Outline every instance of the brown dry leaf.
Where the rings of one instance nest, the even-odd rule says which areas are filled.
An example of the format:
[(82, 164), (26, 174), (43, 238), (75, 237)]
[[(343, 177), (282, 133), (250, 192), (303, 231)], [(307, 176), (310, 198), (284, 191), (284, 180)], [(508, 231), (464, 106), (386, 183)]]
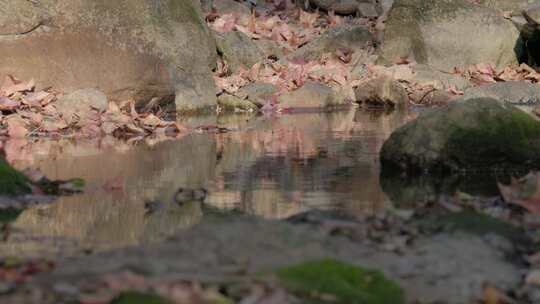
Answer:
[(299, 17), (299, 21), (301, 25), (305, 28), (313, 28), (315, 23), (317, 20), (319, 16), (318, 14), (314, 13), (309, 13), (303, 10), (300, 10)]
[(20, 102), (13, 100), (3, 96), (0, 96), (0, 111), (12, 111), (16, 109), (20, 106)]
[(164, 121), (163, 121), (159, 118), (153, 114), (150, 114), (145, 117), (139, 120), (141, 120), (141, 121), (145, 126), (154, 127), (154, 128), (160, 126), (164, 124)]
[(334, 11), (329, 11), (328, 13), (328, 17), (329, 25), (335, 27), (335, 26), (339, 26), (344, 24), (344, 18), (337, 15), (336, 15)]
[(229, 32), (234, 30), (237, 20), (237, 18), (232, 14), (224, 14), (216, 19), (211, 25), (212, 28), (218, 32), (224, 33), (225, 32)]
[(529, 173), (528, 175), (520, 179), (516, 179), (512, 178), (511, 184), (507, 186), (499, 183), (498, 184), (499, 191), (505, 202), (521, 206), (532, 213), (540, 213), (540, 173)]
[(22, 100), (24, 104), (34, 107), (39, 107), (43, 106), (43, 101), (50, 98), (52, 94), (49, 93), (44, 91), (38, 91), (40, 92), (30, 93), (25, 95)]
[(1, 94), (8, 97), (18, 92), (25, 92), (33, 90), (35, 86), (35, 83), (33, 79), (27, 82), (20, 81), (10, 75), (6, 76), (6, 77), (4, 82), (0, 88), (0, 94)]
[(341, 49), (336, 50), (336, 56), (344, 63), (349, 63), (351, 62), (353, 53), (352, 50), (343, 48), (339, 48)]
[(495, 287), (489, 284), (485, 284), (483, 287), (483, 304), (512, 304), (517, 303), (509, 297), (502, 291)]
[(21, 112), (21, 116), (26, 118), (30, 119), (31, 122), (38, 125), (43, 121), (43, 117), (40, 113), (36, 113), (27, 111), (23, 112)]
[(261, 39), (263, 36), (259, 34), (258, 34), (246, 27), (237, 24), (236, 26), (235, 24), (235, 29), (240, 32), (253, 39)]
[(136, 134), (145, 134), (146, 132), (141, 128), (140, 128), (133, 123), (129, 123), (124, 126), (127, 128), (128, 132), (129, 131)]
[(106, 134), (110, 135), (114, 133), (119, 127), (116, 123), (111, 122), (107, 121), (107, 122), (102, 123), (101, 128), (102, 131)]
[(24, 119), (23, 119), (19, 117), (11, 117), (7, 119), (8, 131), (8, 135), (13, 138), (24, 138), (28, 133)]
[(41, 128), (42, 130), (50, 133), (59, 131), (67, 128), (68, 124), (63, 120), (55, 120), (45, 119), (47, 120), (43, 120), (41, 124)]

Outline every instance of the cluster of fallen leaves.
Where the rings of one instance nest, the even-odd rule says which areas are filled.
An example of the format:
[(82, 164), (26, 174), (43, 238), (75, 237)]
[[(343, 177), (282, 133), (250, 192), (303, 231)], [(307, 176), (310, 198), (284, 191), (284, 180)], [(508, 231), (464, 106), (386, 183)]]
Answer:
[(188, 130), (176, 121), (166, 121), (160, 114), (148, 113), (138, 113), (135, 109), (134, 101), (128, 101), (121, 104), (109, 103), (109, 108), (103, 112), (89, 107), (87, 113), (79, 113), (82, 119), (74, 120), (70, 117), (64, 117), (55, 106), (55, 102), (61, 93), (50, 90), (36, 91), (34, 81), (22, 81), (8, 75), (0, 87), (0, 136), (8, 136), (12, 138), (19, 138), (35, 136), (70, 137), (81, 138), (111, 135), (120, 138), (144, 137), (150, 135), (170, 137), (176, 137)]
[(473, 65), (463, 70), (455, 69), (455, 73), (461, 75), (477, 86), (491, 83), (509, 81), (525, 81), (533, 83), (538, 83), (540, 80), (540, 73), (531, 67), (523, 63), (518, 66), (508, 66), (503, 69), (498, 71), (492, 66), (488, 64), (479, 64)]
[[(382, 75), (387, 75), (400, 82), (408, 92), (410, 103), (420, 105), (428, 105), (437, 100), (434, 93), (439, 90), (434, 85), (410, 81), (415, 63), (403, 58), (390, 67), (374, 65), (365, 60), (372, 50), (363, 51), (343, 49), (331, 54), (326, 54), (318, 60), (285, 60), (277, 61), (269, 58), (248, 69), (241, 69), (233, 75), (228, 69), (226, 62), (220, 61), (214, 77), (219, 90), (218, 94), (223, 92), (234, 95), (240, 88), (252, 82), (269, 83), (274, 85), (279, 89), (275, 97), (267, 101), (267, 108), (280, 108), (275, 104), (277, 96), (300, 87), (308, 80), (318, 81), (330, 86), (347, 98), (354, 99), (353, 88), (364, 82)], [(348, 22), (362, 24), (374, 32), (381, 31), (384, 27), (384, 15), (377, 20), (361, 19), (350, 20), (331, 13), (307, 12), (286, 1), (279, 1), (262, 9), (256, 8), (251, 15), (232, 14), (220, 14), (214, 10), (207, 18), (209, 25), (218, 32), (240, 31), (255, 40), (270, 40), (277, 44), (286, 56), (313, 40), (330, 27), (343, 25)], [(536, 83), (540, 81), (540, 73), (525, 64), (517, 66), (509, 66), (501, 70), (497, 70), (489, 64), (477, 64), (461, 69), (455, 69), (452, 74), (465, 78), (474, 86), (505, 81), (525, 81)], [(464, 92), (452, 86), (444, 88), (449, 100), (461, 96)], [(365, 73), (352, 72), (360, 65), (364, 65)], [(439, 99), (446, 100), (439, 93)]]
[(315, 38), (322, 32), (330, 27), (342, 25), (345, 19), (332, 13), (324, 14), (317, 12), (310, 13), (300, 9), (290, 2), (285, 0), (269, 6), (256, 9), (249, 15), (229, 13), (225, 14), (220, 14), (215, 11), (208, 15), (207, 19), (211, 28), (218, 32), (240, 31), (255, 40), (270, 40), (278, 44), (283, 50), (285, 54), (289, 53), (304, 45)]
[(500, 183), (498, 185), (500, 193), (505, 202), (520, 206), (530, 212), (540, 214), (540, 172), (533, 172), (519, 179), (513, 178), (512, 177), (510, 185), (504, 185)]
[[(249, 83), (256, 82), (274, 84), (278, 89), (277, 96), (285, 92), (294, 90), (302, 86), (308, 79), (324, 83), (340, 91), (348, 88), (349, 93), (355, 84), (351, 72), (354, 66), (358, 62), (359, 56), (367, 56), (364, 52), (354, 52), (348, 49), (340, 49), (333, 53), (324, 54), (321, 58), (314, 60), (298, 59), (278, 61), (273, 58), (269, 58), (255, 65), (249, 69), (241, 69), (233, 74), (229, 70), (226, 62), (219, 62), (214, 78), (220, 93), (225, 92), (233, 95), (241, 88)], [(258, 10), (249, 16), (234, 14), (226, 14), (220, 15), (215, 11), (210, 14), (207, 19), (211, 28), (219, 32), (240, 31), (255, 40), (270, 40), (279, 46), (285, 55), (289, 54), (308, 43), (329, 28), (342, 25), (346, 22), (344, 17), (338, 16), (332, 13), (308, 12), (302, 10), (291, 4), (284, 5), (280, 0), (273, 9)]]
[(0, 261), (0, 294), (11, 291), (13, 289), (18, 285), (25, 283), (34, 275), (52, 270), (55, 266), (53, 262), (46, 260), (41, 260), (25, 261), (15, 258), (11, 258), (7, 257)]
[(266, 303), (270, 304), (289, 303), (292, 296), (283, 289), (271, 282), (240, 282), (226, 285), (214, 284), (202, 284), (195, 280), (169, 279), (152, 279), (126, 271), (120, 273), (110, 274), (99, 280), (87, 283), (84, 291), (73, 285), (65, 283), (58, 286), (55, 291), (77, 297), (78, 304), (106, 304), (119, 302), (122, 298), (126, 303), (131, 301), (136, 302), (151, 298), (159, 297), (171, 303), (183, 304), (190, 303)]

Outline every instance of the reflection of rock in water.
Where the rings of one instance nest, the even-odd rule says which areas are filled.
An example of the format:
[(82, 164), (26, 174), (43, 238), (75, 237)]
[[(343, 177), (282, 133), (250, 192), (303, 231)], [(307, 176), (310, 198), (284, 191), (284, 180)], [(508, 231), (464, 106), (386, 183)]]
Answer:
[(511, 178), (507, 175), (481, 174), (457, 175), (414, 175), (416, 176), (401, 175), (396, 172), (383, 170), (381, 173), (380, 182), (381, 188), (394, 204), (400, 207), (413, 207), (423, 203), (432, 202), (437, 202), (441, 196), (449, 196), (454, 195), (457, 191), (479, 196), (496, 196), (500, 193), (497, 187), (497, 182), (507, 181)]
[(372, 213), (387, 206), (387, 200), (379, 186), (379, 167), (376, 156), (384, 140), (393, 129), (403, 124), (410, 118), (405, 112), (382, 112), (351, 111), (345, 112), (285, 116), (277, 120), (266, 120), (254, 122), (250, 132), (224, 134), (218, 141), (222, 152), (217, 171), (223, 176), (218, 195), (214, 193), (208, 203), (227, 208), (233, 206), (251, 214), (261, 215), (271, 218), (281, 218), (313, 207), (325, 209), (339, 207), (353, 212)]
[[(42, 208), (36, 208), (25, 211), (14, 223), (14, 228), (22, 232), (11, 241), (0, 246), (2, 254), (14, 254), (37, 255), (48, 252), (53, 253), (62, 251), (61, 244), (68, 243), (71, 247), (76, 242), (78, 248), (110, 248), (136, 244), (142, 241), (156, 240), (175, 230), (193, 225), (200, 220), (202, 213), (199, 204), (187, 204), (185, 208), (165, 209), (171, 213), (156, 214), (152, 219), (145, 217), (144, 203), (148, 198), (172, 203), (174, 193), (178, 187), (202, 187), (214, 175), (216, 146), (214, 138), (209, 136), (193, 135), (174, 142), (164, 142), (152, 147), (138, 146), (124, 153), (109, 151), (95, 151), (79, 158), (71, 156), (69, 150), (84, 150), (84, 146), (73, 147), (65, 144), (64, 150), (53, 155), (45, 155), (46, 159), (37, 161), (46, 175), (54, 178), (65, 179), (75, 177), (82, 177), (87, 181), (88, 191), (80, 195), (61, 198), (56, 204)], [(109, 180), (119, 176), (124, 178), (124, 189), (116, 191), (105, 191), (102, 186)]]

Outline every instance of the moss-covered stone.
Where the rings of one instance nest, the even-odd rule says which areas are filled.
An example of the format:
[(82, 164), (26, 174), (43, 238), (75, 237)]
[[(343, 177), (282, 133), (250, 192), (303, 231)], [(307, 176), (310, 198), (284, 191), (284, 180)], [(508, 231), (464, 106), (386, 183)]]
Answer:
[(444, 108), (431, 111), (422, 115), (416, 120), (407, 124), (393, 133), (389, 139), (385, 142), (381, 151), (381, 159), (383, 171), (394, 169), (419, 172), (424, 171), (487, 171), (529, 169), (540, 167), (540, 123), (524, 112), (513, 106), (488, 98), (479, 98), (457, 101)]
[(516, 243), (522, 243), (529, 242), (523, 230), (517, 227), (490, 216), (478, 213), (471, 210), (465, 210), (461, 212), (448, 214), (443, 216), (439, 215), (429, 216), (419, 221), (419, 225), (426, 231), (439, 231), (443, 230), (448, 231), (461, 231), (480, 236), (483, 236), (487, 234), (494, 234)]
[(397, 284), (387, 279), (380, 272), (365, 269), (337, 261), (333, 260), (321, 260), (309, 262), (280, 269), (277, 273), (280, 282), (290, 291), (294, 293), (307, 303), (378, 304), (394, 304), (405, 303), (403, 291)]
[(110, 304), (172, 304), (173, 302), (160, 296), (154, 294), (137, 292), (124, 292), (114, 299)]
[(6, 209), (0, 209), (0, 224), (6, 224), (15, 221), (19, 216), (22, 213), (22, 209), (8, 208)]
[(0, 195), (8, 195), (12, 196), (30, 193), (29, 181), (26, 176), (12, 168), (4, 159), (0, 159)]

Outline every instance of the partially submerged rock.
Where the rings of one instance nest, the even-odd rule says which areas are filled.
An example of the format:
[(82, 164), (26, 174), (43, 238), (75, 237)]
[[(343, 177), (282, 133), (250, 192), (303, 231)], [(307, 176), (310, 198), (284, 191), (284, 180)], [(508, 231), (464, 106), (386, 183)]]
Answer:
[(455, 101), (448, 106), (425, 113), (415, 120), (396, 130), (384, 144), (381, 151), (381, 162), (384, 170), (391, 170), (419, 172), (423, 171), (488, 170), (528, 168), (528, 169), (540, 167), (540, 123), (526, 113), (511, 105), (490, 98), (478, 98), (474, 99)]
[(413, 0), (396, 0), (385, 23), (385, 29), (380, 61), (384, 63), (390, 63), (398, 61), (402, 58), (408, 58), (417, 62), (427, 64), (438, 69), (448, 71), (454, 68), (480, 63), (486, 63), (499, 67), (517, 63), (518, 58), (522, 52), (518, 31), (511, 21), (505, 19), (496, 11), (474, 4), (466, 0), (447, 0), (435, 1)]
[(210, 70), (216, 63), (215, 45), (214, 40), (202, 17), (196, 4), (189, 0), (124, 0), (112, 1), (64, 0), (29, 1), (3, 0), (0, 15), (0, 56), (10, 60), (3, 60), (0, 66), (0, 77), (9, 74), (21, 79), (34, 79), (40, 86), (51, 87), (68, 93), (81, 88), (95, 88), (105, 93), (111, 101), (121, 101), (132, 99), (143, 104), (155, 98), (163, 102), (175, 102), (175, 92), (190, 91), (177, 101), (177, 110), (194, 109), (215, 106), (215, 90)]
[(355, 88), (355, 92), (356, 102), (364, 105), (368, 107), (374, 106), (377, 107), (403, 107), (408, 105), (408, 96), (406, 91), (400, 83), (388, 77), (380, 77), (368, 81)]
[(254, 82), (256, 83), (251, 83), (241, 88), (236, 94), (236, 95), (246, 99), (260, 107), (261, 107), (273, 96), (279, 91), (276, 86), (272, 84), (268, 83), (260, 83)]
[(320, 109), (336, 107), (346, 105), (344, 98), (343, 98), (331, 88), (323, 84), (311, 81), (308, 81), (299, 89), (285, 93), (277, 98), (281, 108), (298, 109)]
[(241, 68), (248, 69), (258, 62), (262, 61), (264, 54), (250, 38), (241, 32), (233, 31), (234, 32), (220, 33), (216, 33), (216, 39), (218, 51), (226, 62), (232, 72), (236, 72)]
[(257, 111), (258, 109), (257, 105), (248, 100), (230, 94), (224, 93), (218, 97), (218, 105), (227, 111), (238, 111), (236, 110), (245, 111)]

